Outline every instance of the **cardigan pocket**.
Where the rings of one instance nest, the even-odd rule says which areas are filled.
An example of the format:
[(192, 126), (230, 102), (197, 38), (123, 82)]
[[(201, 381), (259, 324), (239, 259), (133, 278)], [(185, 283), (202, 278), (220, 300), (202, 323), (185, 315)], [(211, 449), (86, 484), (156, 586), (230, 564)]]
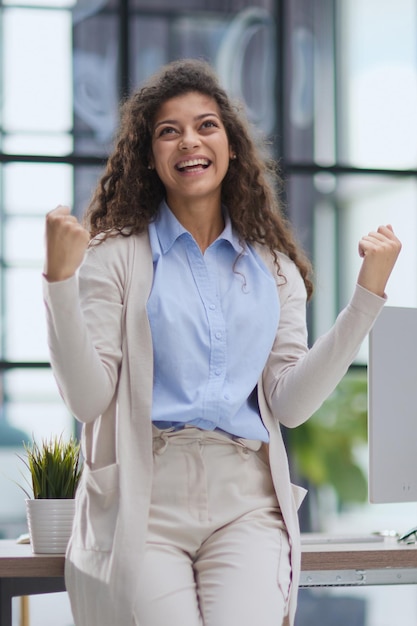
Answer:
[(94, 470), (85, 465), (83, 472), (83, 480), (78, 493), (76, 514), (74, 522), (74, 544), (83, 549), (108, 552), (112, 549), (119, 508), (119, 464), (112, 464), (102, 468)]
[(296, 509), (298, 511), (307, 493), (307, 490), (302, 487), (299, 486), (294, 484), (291, 484), (292, 494)]
[(285, 602), (285, 610), (287, 611), (291, 587), (291, 550), (287, 531), (284, 527), (280, 532), (280, 551), (277, 576), (277, 581)]

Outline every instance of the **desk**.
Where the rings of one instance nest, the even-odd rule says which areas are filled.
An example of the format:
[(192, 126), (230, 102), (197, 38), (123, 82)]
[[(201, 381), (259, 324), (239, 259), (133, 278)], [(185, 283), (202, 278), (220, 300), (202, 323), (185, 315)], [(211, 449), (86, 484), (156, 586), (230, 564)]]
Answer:
[(0, 540), (0, 626), (12, 626), (12, 598), (16, 596), (39, 594), (65, 591), (64, 576), (64, 556), (46, 555), (33, 555), (29, 545), (17, 545), (14, 541), (6, 540)]
[(417, 584), (417, 544), (407, 545), (399, 543), (395, 538), (386, 538), (380, 541), (348, 543), (334, 543), (334, 536), (331, 543), (325, 543), (325, 536), (321, 535), (323, 543), (306, 544), (302, 545), (302, 555), (300, 587), (342, 586), (410, 584)]
[[(323, 535), (324, 543), (306, 544), (302, 545), (302, 558), (301, 587), (342, 586), (388, 584), (417, 584), (417, 545), (399, 545), (395, 539), (386, 539), (380, 542), (364, 543), (326, 543)], [(4, 541), (0, 542), (0, 626), (12, 626), (12, 618), (11, 601), (14, 596), (38, 594), (65, 591), (64, 576), (64, 555), (33, 555), (29, 545), (18, 545), (13, 541)]]

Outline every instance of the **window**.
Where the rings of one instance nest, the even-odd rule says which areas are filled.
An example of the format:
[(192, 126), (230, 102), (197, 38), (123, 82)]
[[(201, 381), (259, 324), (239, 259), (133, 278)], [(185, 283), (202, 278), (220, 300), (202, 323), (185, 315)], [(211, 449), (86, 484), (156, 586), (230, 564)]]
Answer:
[(69, 434), (76, 426), (63, 404), (50, 369), (42, 297), (43, 230), (45, 213), (59, 204), (68, 204), (79, 217), (87, 205), (112, 144), (118, 121), (119, 101), (164, 62), (184, 56), (204, 57), (215, 65), (227, 87), (237, 96), (246, 100), (251, 117), (264, 132), (271, 133), (275, 125), (274, 88), (276, 35), (272, 0), (251, 3), (243, 0), (222, 1), (176, 0), (119, 0), (78, 2), (74, 0), (0, 0), (0, 216), (0, 291), (1, 295), (0, 372), (3, 393), (0, 444), (21, 444), (22, 436), (40, 438), (49, 436), (51, 432)]
[[(339, 311), (350, 298), (360, 265), (356, 247), (360, 237), (381, 224), (392, 223), (403, 244), (403, 249), (388, 286), (389, 304), (395, 306), (417, 306), (417, 265), (415, 240), (417, 213), (417, 124), (414, 112), (417, 106), (417, 3), (413, 0), (401, 0), (400, 5), (387, 1), (342, 0), (317, 2), (295, 1), (282, 3), (283, 19), (282, 40), (284, 45), (282, 74), (284, 81), (281, 91), (281, 151), (287, 181), (289, 211), (301, 240), (313, 258), (316, 275), (316, 292), (311, 313), (311, 339), (315, 338), (330, 327)], [(357, 362), (365, 365), (368, 351), (364, 345)]]
[(2, 387), (4, 396), (2, 420), (9, 426), (3, 433), (4, 442), (13, 441), (16, 445), (23, 432), (28, 436), (47, 437), (51, 431), (63, 432), (72, 430), (72, 420), (63, 407), (49, 369), (42, 297), (41, 272), (43, 257), (43, 225), (45, 213), (56, 204), (58, 198), (71, 205), (73, 198), (73, 172), (71, 166), (60, 158), (72, 152), (71, 39), (71, 14), (66, 3), (28, 3), (25, 7), (10, 0), (0, 5), (1, 45), (0, 99), (2, 103), (0, 135), (0, 226), (1, 248), (0, 286), (1, 292), (1, 335), (0, 348)]

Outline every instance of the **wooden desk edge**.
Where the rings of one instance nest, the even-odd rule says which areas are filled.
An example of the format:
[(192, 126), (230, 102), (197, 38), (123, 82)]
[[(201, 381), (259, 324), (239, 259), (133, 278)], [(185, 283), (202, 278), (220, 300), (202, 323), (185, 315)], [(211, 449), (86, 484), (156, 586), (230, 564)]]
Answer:
[(30, 545), (21, 545), (11, 540), (0, 540), (0, 578), (9, 578), (36, 577), (43, 578), (64, 577), (65, 555), (43, 554), (33, 554)]
[(57, 556), (41, 555), (30, 556), (17, 558), (0, 558), (0, 577), (5, 578), (13, 578), (32, 577), (41, 578), (64, 577), (65, 557), (62, 555)]
[[(370, 569), (393, 568), (417, 568), (417, 545), (402, 545), (391, 539), (378, 543), (366, 544), (362, 543), (352, 544), (324, 544), (302, 545), (301, 567), (302, 571), (320, 571), (340, 569)], [(14, 542), (2, 540), (0, 544), (0, 577), (5, 578), (37, 577), (41, 578), (64, 577), (65, 555), (34, 555), (28, 545), (18, 545)]]
[(394, 539), (390, 538), (380, 542), (371, 543), (311, 544), (302, 545), (302, 552), (301, 567), (302, 571), (309, 571), (313, 570), (320, 571), (340, 569), (365, 569), (400, 568), (417, 568), (417, 545), (408, 545), (400, 544)]

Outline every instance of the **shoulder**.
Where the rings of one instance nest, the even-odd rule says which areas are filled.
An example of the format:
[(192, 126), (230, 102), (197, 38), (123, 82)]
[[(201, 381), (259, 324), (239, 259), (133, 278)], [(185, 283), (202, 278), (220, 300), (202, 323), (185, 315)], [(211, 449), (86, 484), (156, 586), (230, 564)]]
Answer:
[(104, 261), (127, 258), (131, 254), (137, 251), (144, 254), (150, 251), (149, 238), (147, 230), (139, 234), (130, 234), (127, 232), (118, 232), (102, 233), (98, 235), (91, 240), (87, 251), (88, 255), (96, 257)]
[(101, 272), (121, 278), (126, 276), (129, 269), (133, 269), (134, 264), (138, 263), (143, 267), (147, 263), (152, 264), (152, 259), (149, 241), (148, 231), (144, 231), (143, 233), (130, 235), (122, 233), (112, 233), (106, 237), (101, 234), (92, 239), (88, 248), (81, 271), (84, 276), (89, 275), (94, 272)]
[(305, 291), (304, 281), (296, 264), (284, 253), (277, 251), (276, 254), (278, 263), (277, 264), (270, 249), (265, 246), (259, 245), (255, 245), (254, 248), (276, 280), (280, 293), (280, 297), (285, 295), (291, 291)]
[(273, 276), (277, 285), (281, 307), (288, 303), (288, 306), (295, 305), (305, 307), (307, 300), (307, 293), (304, 281), (296, 264), (284, 253), (278, 251), (276, 252), (278, 264), (276, 263), (273, 255), (268, 247), (260, 245), (255, 245), (254, 248), (258, 253)]
[(135, 233), (131, 234), (128, 229), (123, 229), (122, 231), (112, 230), (101, 233), (92, 238), (89, 245), (89, 249), (96, 250), (105, 250), (105, 253), (124, 251), (129, 247), (140, 245), (144, 245), (149, 239), (148, 229), (140, 233)]

